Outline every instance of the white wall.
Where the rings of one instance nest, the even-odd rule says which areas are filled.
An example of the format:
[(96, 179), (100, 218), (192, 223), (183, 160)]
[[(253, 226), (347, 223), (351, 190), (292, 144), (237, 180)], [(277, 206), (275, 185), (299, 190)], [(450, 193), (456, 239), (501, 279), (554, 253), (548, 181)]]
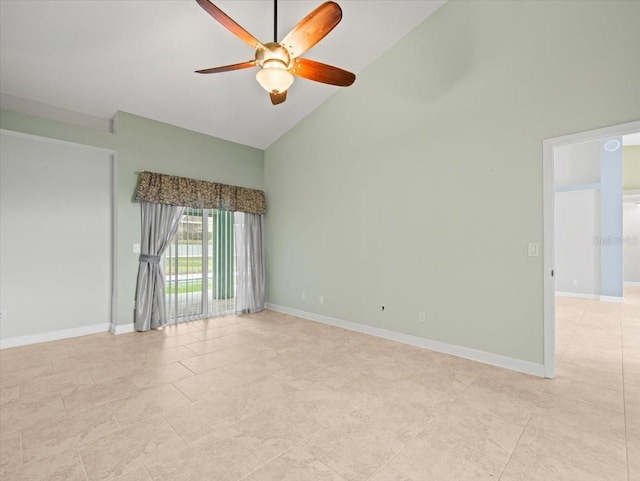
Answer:
[(600, 294), (600, 247), (593, 239), (600, 234), (600, 198), (599, 191), (593, 190), (556, 193), (555, 198), (555, 275), (556, 291), (563, 293), (574, 293), (597, 296)]
[(34, 137), (26, 138), (2, 133), (0, 147), (0, 309), (3, 315), (0, 324), (0, 339), (3, 347), (59, 337), (99, 330), (108, 330), (111, 318), (112, 271), (112, 157), (107, 151), (48, 141)]
[(600, 164), (600, 145), (599, 141), (588, 142), (568, 145), (556, 148), (554, 152), (554, 182), (556, 188), (579, 185), (596, 184), (600, 182), (601, 165)]
[(623, 235), (624, 239), (623, 252), (623, 260), (624, 282), (640, 283), (640, 207), (636, 206), (636, 202), (640, 202), (640, 195), (632, 197), (625, 197), (625, 201), (623, 205)]

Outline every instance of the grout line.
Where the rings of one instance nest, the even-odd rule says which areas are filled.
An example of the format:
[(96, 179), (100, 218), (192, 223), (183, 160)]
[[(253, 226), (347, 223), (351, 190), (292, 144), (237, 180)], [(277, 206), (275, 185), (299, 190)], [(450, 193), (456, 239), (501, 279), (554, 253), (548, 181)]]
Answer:
[(542, 397), (546, 390), (548, 383), (546, 383), (537, 400), (535, 405), (524, 426), (521, 433), (504, 466), (498, 477), (498, 481), (501, 479), (509, 464), (520, 442), (522, 437), (527, 429), (534, 414), (538, 407), (540, 401)]
[(84, 461), (82, 458), (79, 447), (77, 447), (76, 450), (78, 455), (80, 459), (80, 463), (86, 480), (88, 481), (89, 479), (86, 469), (85, 464), (84, 466)]
[[(620, 346), (622, 357), (622, 381), (623, 387), (622, 392), (624, 424), (625, 436), (625, 448), (627, 472), (627, 481), (630, 477), (630, 467), (629, 444), (629, 439), (627, 427), (627, 414), (626, 395), (625, 372), (625, 361), (624, 350), (622, 344), (623, 343), (622, 338), (623, 334), (622, 323), (622, 309), (620, 309), (619, 317), (620, 333)], [(623, 295), (623, 304), (624, 302), (624, 293)]]

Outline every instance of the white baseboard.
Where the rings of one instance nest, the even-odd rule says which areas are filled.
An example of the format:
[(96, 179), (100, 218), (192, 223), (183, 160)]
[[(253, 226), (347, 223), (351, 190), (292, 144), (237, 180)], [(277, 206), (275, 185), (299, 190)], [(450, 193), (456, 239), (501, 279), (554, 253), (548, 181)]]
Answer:
[(267, 303), (266, 307), (271, 310), (322, 323), (378, 337), (460, 357), (540, 377), (544, 377), (544, 365), (491, 353), (406, 334), (366, 325), (349, 321), (342, 320), (300, 310)]
[(3, 349), (57, 340), (82, 336), (110, 331), (111, 323), (103, 323), (95, 325), (54, 331), (46, 333), (8, 338), (0, 340), (0, 349)]
[(116, 335), (129, 333), (134, 332), (134, 324), (132, 323), (127, 323), (129, 324), (125, 324), (119, 325), (111, 324), (111, 332)]
[(611, 296), (602, 296), (598, 295), (577, 293), (565, 292), (556, 292), (556, 296), (561, 297), (573, 298), (593, 300), (598, 300), (602, 302), (623, 302), (623, 297)]
[(623, 284), (624, 286), (629, 287), (640, 287), (640, 282), (626, 281)]
[(572, 292), (560, 292), (556, 291), (555, 295), (559, 297), (577, 298), (579, 299), (600, 300), (601, 296), (593, 294), (574, 293)]
[(613, 296), (600, 296), (599, 299), (603, 302), (615, 302), (622, 303), (623, 301), (623, 297)]

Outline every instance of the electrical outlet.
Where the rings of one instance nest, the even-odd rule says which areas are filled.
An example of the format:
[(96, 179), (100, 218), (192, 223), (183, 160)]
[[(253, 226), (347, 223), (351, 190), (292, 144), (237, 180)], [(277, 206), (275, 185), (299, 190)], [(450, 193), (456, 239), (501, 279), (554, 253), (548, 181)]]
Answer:
[(4, 310), (0, 310), (0, 321), (2, 321), (6, 320), (7, 317), (6, 310), (2, 309)]
[(574, 279), (572, 283), (574, 285), (572, 286), (576, 286), (578, 285), (578, 281)]
[(306, 299), (306, 294), (307, 293), (303, 292), (301, 294), (301, 299), (304, 300)]
[(324, 297), (325, 296), (321, 295), (319, 297), (319, 302), (320, 304), (324, 304)]
[(419, 322), (426, 323), (426, 315), (425, 311), (419, 311), (419, 314), (418, 318)]

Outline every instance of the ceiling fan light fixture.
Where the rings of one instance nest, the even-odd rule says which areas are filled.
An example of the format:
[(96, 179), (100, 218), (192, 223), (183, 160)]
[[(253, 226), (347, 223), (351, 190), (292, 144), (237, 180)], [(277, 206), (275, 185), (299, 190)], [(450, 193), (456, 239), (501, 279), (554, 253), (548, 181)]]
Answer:
[(283, 93), (294, 83), (294, 76), (288, 71), (284, 62), (277, 59), (272, 59), (264, 62), (264, 67), (256, 73), (256, 78), (262, 87), (269, 93)]

